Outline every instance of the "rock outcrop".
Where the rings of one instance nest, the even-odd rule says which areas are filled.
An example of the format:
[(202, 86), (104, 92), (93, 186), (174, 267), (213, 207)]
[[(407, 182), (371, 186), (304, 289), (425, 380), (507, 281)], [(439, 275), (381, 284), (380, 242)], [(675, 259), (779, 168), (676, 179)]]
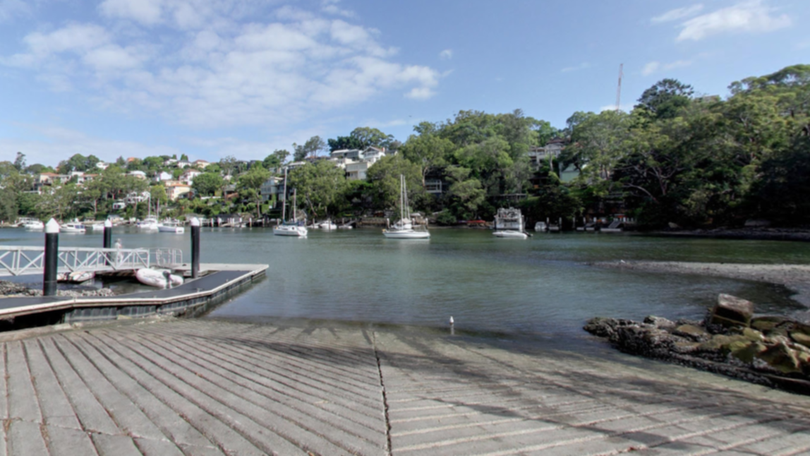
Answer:
[(600, 317), (592, 318), (583, 329), (597, 336), (606, 338), (615, 346), (625, 352), (663, 360), (727, 375), (736, 378), (760, 384), (781, 387), (810, 395), (810, 326), (785, 317), (773, 316), (753, 317), (754, 305), (748, 301), (728, 295), (720, 295), (718, 302), (703, 322), (686, 320), (671, 321), (662, 317), (649, 316), (642, 322)]

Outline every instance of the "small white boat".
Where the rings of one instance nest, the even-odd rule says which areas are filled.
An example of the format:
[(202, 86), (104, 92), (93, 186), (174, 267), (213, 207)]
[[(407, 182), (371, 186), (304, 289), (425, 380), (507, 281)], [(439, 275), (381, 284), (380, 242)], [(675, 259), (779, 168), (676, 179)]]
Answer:
[(403, 175), (401, 175), (400, 216), (400, 220), (388, 229), (383, 229), (383, 234), (386, 238), (395, 239), (430, 239), (430, 234), (426, 228), (423, 230), (414, 230), (408, 206), (407, 192), (405, 180)]
[(528, 234), (524, 232), (512, 230), (498, 230), (493, 232), (493, 235), (500, 238), (526, 239), (528, 238)]
[(183, 284), (183, 279), (181, 276), (174, 274), (170, 274), (170, 271), (165, 269), (158, 269), (144, 268), (136, 271), (135, 275), (138, 281), (146, 285), (161, 288), (166, 288), (169, 286), (178, 286)]
[(103, 231), (104, 229), (104, 224), (102, 223), (96, 223), (89, 225), (92, 231)]
[(541, 221), (536, 223), (534, 229), (537, 232), (544, 232), (547, 230), (547, 226), (546, 223)]
[(144, 230), (158, 230), (159, 223), (156, 218), (151, 217), (147, 217), (147, 218), (137, 223), (137, 228)]
[(60, 228), (60, 233), (66, 233), (83, 234), (86, 232), (86, 228), (83, 224), (76, 222), (70, 222), (63, 224)]
[(302, 226), (294, 225), (279, 225), (274, 228), (273, 235), (284, 236), (289, 236), (306, 237), (308, 233), (307, 228)]
[(24, 222), (23, 227), (27, 230), (37, 231), (44, 230), (44, 224), (42, 221), (36, 220), (31, 220), (31, 221)]
[(344, 225), (340, 225), (339, 224), (338, 229), (353, 229), (353, 226), (349, 224), (345, 224)]
[(336, 224), (335, 224), (330, 220), (326, 220), (318, 225), (320, 229), (329, 230), (336, 230), (337, 228)]
[(186, 231), (182, 225), (181, 227), (180, 222), (170, 221), (168, 222), (164, 222), (158, 225), (158, 231), (162, 233), (169, 233), (182, 234)]
[(57, 281), (62, 282), (81, 283), (92, 279), (96, 276), (94, 271), (75, 271), (68, 273), (62, 273), (57, 275)]

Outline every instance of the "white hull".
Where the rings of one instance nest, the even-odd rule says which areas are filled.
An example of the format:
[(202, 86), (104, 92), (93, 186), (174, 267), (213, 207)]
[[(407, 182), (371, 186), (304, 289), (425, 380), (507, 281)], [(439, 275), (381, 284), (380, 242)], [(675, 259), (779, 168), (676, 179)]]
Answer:
[(60, 227), (60, 233), (77, 234), (84, 234), (86, 231), (85, 225), (69, 223)]
[[(145, 269), (139, 269), (135, 274), (138, 281), (146, 285), (161, 288), (167, 288), (168, 283), (164, 274), (165, 270), (149, 269), (143, 268)], [(180, 275), (170, 274), (169, 278), (172, 286), (183, 285), (183, 279)]]
[(167, 226), (159, 225), (158, 227), (158, 231), (164, 233), (168, 233), (183, 234), (185, 231), (184, 227), (174, 226)]
[(40, 222), (30, 222), (23, 225), (26, 230), (37, 231), (44, 230), (44, 223)]
[(328, 222), (324, 222), (318, 225), (319, 227), (320, 228), (324, 230), (335, 230), (338, 228), (337, 227), (334, 223)]
[(299, 226), (291, 225), (281, 225), (274, 228), (273, 233), (278, 236), (284, 236), (307, 237), (307, 228)]
[(98, 224), (94, 224), (90, 225), (92, 231), (103, 231), (104, 227), (104, 225), (100, 223), (96, 223)]
[(509, 230), (501, 230), (493, 232), (494, 236), (501, 238), (523, 239), (527, 239), (528, 235), (524, 232)]
[(426, 231), (402, 230), (385, 230), (384, 228), (383, 233), (386, 238), (397, 239), (426, 239), (430, 238), (430, 233)]
[(87, 281), (93, 279), (95, 276), (95, 272), (91, 271), (77, 271), (69, 273), (58, 274), (57, 281), (62, 282), (66, 282), (79, 283)]

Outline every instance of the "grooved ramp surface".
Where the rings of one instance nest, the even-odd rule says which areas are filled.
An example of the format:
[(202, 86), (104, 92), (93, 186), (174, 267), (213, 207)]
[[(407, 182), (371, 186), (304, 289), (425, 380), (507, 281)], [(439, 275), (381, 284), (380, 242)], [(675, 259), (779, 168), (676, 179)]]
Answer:
[(256, 325), (210, 320), (176, 320), (105, 326), (40, 335), (0, 343), (0, 413), (4, 422), (0, 455), (171, 455), (318, 454), (324, 455), (515, 454), (721, 454), (774, 455), (810, 454), (810, 399), (680, 367), (619, 355), (621, 363), (569, 352), (518, 347), (491, 339), (450, 337), (320, 323), (307, 326)]

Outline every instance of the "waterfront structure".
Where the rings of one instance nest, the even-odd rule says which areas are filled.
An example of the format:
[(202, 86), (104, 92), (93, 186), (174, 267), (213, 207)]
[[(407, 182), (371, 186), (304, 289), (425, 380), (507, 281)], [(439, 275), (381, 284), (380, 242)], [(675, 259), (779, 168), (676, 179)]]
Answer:
[(504, 238), (520, 238), (525, 239), (529, 236), (524, 232), (524, 220), (521, 211), (518, 209), (510, 207), (511, 208), (499, 208), (495, 217), (493, 236)]

